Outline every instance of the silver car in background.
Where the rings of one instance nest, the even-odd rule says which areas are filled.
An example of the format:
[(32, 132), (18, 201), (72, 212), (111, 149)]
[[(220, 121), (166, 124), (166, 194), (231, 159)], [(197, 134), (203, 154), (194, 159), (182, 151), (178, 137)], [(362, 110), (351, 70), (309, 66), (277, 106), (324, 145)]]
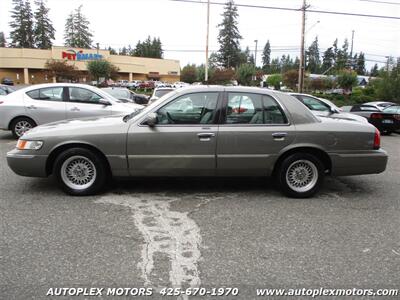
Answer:
[(316, 116), (333, 118), (351, 120), (357, 121), (365, 123), (369, 122), (364, 118), (355, 114), (350, 113), (344, 111), (329, 100), (316, 97), (311, 95), (299, 93), (289, 93), (301, 102), (311, 110)]
[(30, 86), (16, 91), (2, 98), (0, 105), (0, 129), (11, 130), (15, 138), (22, 136), (27, 131), (38, 125), (62, 120), (95, 116), (107, 116), (117, 114), (126, 114), (142, 108), (143, 106), (132, 103), (124, 103), (98, 88), (81, 84), (56, 83), (52, 84), (42, 84)]
[(65, 121), (40, 126), (29, 131), (18, 141), (16, 148), (7, 154), (8, 164), (15, 173), (25, 176), (44, 177), (54, 174), (64, 191), (72, 195), (87, 195), (97, 193), (107, 184), (109, 177), (146, 176), (271, 176), (276, 179), (282, 191), (290, 197), (311, 197), (321, 187), (325, 174), (338, 176), (380, 173), (385, 170), (388, 158), (386, 152), (380, 149), (380, 132), (370, 124), (341, 119), (315, 117), (308, 108), (290, 95), (258, 88), (210, 86), (199, 86), (177, 89), (142, 110), (129, 115)]

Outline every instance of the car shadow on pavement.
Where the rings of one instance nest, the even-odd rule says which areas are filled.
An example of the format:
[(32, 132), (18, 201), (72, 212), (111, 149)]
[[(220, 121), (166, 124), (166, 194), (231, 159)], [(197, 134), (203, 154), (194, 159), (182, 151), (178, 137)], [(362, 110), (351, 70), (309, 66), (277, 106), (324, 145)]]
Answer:
[(174, 178), (134, 178), (113, 180), (109, 187), (109, 191), (117, 194), (121, 194), (134, 192), (147, 193), (175, 192), (180, 193), (200, 193), (231, 192), (247, 192), (251, 191), (256, 192), (268, 192), (276, 190), (272, 179), (256, 177), (244, 177), (246, 178), (236, 177), (235, 178), (227, 177), (216, 178), (212, 177)]

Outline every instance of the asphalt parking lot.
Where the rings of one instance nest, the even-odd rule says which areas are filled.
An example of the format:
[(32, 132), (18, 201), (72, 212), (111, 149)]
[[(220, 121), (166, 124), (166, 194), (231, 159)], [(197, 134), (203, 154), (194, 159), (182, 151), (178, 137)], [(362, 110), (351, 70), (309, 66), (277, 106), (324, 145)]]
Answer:
[(387, 171), (383, 174), (327, 179), (321, 193), (312, 199), (287, 199), (262, 179), (205, 179), (133, 180), (118, 182), (104, 195), (81, 198), (67, 196), (58, 189), (53, 179), (26, 178), (17, 176), (7, 167), (5, 153), (16, 145), (9, 132), (0, 131), (0, 229), (0, 299), (43, 299), (50, 287), (158, 287), (185, 286), (189, 283), (206, 287), (237, 287), (241, 293), (233, 299), (254, 299), (256, 288), (400, 288), (400, 135), (384, 136), (381, 143), (390, 155)]

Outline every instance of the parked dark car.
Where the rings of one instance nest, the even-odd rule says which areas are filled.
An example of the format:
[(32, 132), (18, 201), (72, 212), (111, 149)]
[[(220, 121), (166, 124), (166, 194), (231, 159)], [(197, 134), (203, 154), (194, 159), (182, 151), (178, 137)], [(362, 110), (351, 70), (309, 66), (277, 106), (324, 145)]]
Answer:
[(3, 78), (1, 82), (1, 84), (7, 85), (9, 86), (13, 86), (14, 84), (13, 80), (9, 78)]
[(116, 98), (122, 101), (127, 102), (134, 102), (134, 103), (143, 105), (147, 104), (149, 100), (148, 96), (141, 94), (137, 94), (127, 88), (109, 87), (105, 88), (102, 88), (104, 91)]
[(392, 106), (388, 107), (382, 111), (373, 105), (361, 104), (362, 105), (346, 106), (342, 107), (343, 111), (348, 111), (351, 113), (359, 115), (367, 118), (368, 122), (375, 126), (382, 134), (386, 134), (388, 135), (395, 131), (400, 130), (400, 113), (391, 109), (389, 110)]

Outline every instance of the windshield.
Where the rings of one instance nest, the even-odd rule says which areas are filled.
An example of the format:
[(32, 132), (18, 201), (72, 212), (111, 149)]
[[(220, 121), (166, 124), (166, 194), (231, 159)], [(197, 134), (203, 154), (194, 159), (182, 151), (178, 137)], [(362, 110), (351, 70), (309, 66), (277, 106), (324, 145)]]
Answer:
[(175, 96), (178, 93), (175, 91), (171, 91), (163, 96), (158, 100), (157, 101), (150, 104), (148, 106), (138, 110), (136, 110), (130, 114), (125, 116), (124, 117), (123, 119), (125, 122), (139, 115), (143, 115), (147, 113), (152, 110), (155, 106), (157, 106), (162, 102), (167, 99), (171, 97), (171, 98)]

